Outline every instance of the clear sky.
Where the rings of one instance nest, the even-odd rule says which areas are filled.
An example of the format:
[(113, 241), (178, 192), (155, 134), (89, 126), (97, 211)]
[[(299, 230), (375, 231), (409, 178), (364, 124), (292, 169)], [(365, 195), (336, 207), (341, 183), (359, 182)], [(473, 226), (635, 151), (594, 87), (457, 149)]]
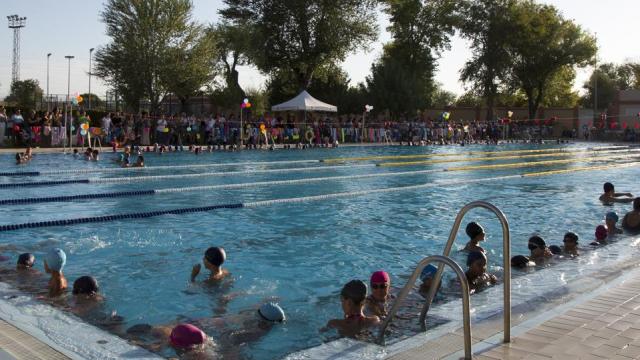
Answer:
[[(64, 55), (74, 55), (71, 65), (71, 93), (88, 91), (89, 49), (99, 47), (109, 42), (98, 14), (103, 9), (102, 0), (2, 0), (4, 31), (0, 31), (0, 83), (0, 97), (8, 95), (11, 79), (13, 32), (7, 26), (6, 16), (13, 14), (27, 17), (27, 26), (21, 30), (21, 79), (36, 78), (46, 92), (46, 54), (51, 52), (50, 73), (50, 94), (67, 94), (67, 62)], [(640, 61), (640, 43), (637, 39), (638, 25), (637, 15), (640, 11), (640, 0), (610, 0), (605, 2), (576, 0), (541, 0), (559, 8), (566, 17), (572, 19), (592, 33), (597, 33), (600, 61), (621, 62), (628, 60)], [(440, 58), (436, 78), (446, 89), (459, 94), (464, 91), (464, 85), (458, 81), (460, 68), (471, 55), (465, 40), (455, 37), (452, 41), (452, 48)], [(354, 83), (362, 82), (369, 73), (371, 63), (381, 54), (382, 44), (390, 39), (386, 32), (387, 20), (384, 15), (379, 14), (380, 34), (378, 41), (370, 46), (370, 50), (350, 55), (342, 65)], [(222, 0), (194, 0), (195, 18), (200, 21), (210, 23), (216, 22), (218, 18), (217, 11), (222, 5)], [(262, 87), (265, 78), (253, 68), (241, 68), (240, 81), (243, 87)], [(92, 92), (102, 96), (108, 89), (98, 79), (92, 78)], [(591, 69), (580, 71), (575, 88), (581, 88)]]

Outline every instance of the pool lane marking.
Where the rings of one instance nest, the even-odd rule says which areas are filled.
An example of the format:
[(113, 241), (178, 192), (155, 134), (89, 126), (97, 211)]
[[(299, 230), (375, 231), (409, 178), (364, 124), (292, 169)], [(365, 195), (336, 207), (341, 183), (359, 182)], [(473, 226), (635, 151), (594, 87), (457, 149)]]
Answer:
[[(154, 175), (130, 177), (104, 178), (73, 179), (67, 180), (59, 180), (39, 182), (11, 183), (0, 184), (0, 189), (7, 188), (25, 187), (52, 186), (70, 184), (109, 183), (124, 183), (142, 181), (154, 181), (170, 179), (180, 179), (206, 177), (227, 176), (256, 174), (277, 173), (302, 172), (324, 170), (346, 169), (357, 168), (374, 168), (377, 164), (351, 164), (349, 165), (336, 165), (313, 167), (253, 170), (249, 170), (222, 172), (213, 172), (190, 174), (160, 175)], [(631, 149), (627, 150), (619, 150), (601, 151), (595, 152), (598, 154), (621, 153), (619, 152), (630, 153), (640, 151), (640, 149)], [(442, 163), (453, 162), (463, 162), (486, 161), (486, 160), (470, 158), (472, 159), (453, 159)], [(514, 157), (493, 157), (488, 160), (500, 160), (511, 159)], [(556, 155), (543, 154), (551, 157)], [(524, 155), (527, 156), (540, 156), (538, 155)], [(567, 156), (564, 152), (562, 156)], [(588, 154), (593, 152), (584, 152)]]
[(482, 161), (506, 160), (534, 158), (547, 157), (565, 157), (583, 154), (605, 154), (625, 152), (638, 152), (640, 149), (627, 149), (623, 150), (599, 151), (562, 152), (554, 153), (521, 155), (499, 156), (475, 158), (454, 159), (438, 160), (429, 160), (409, 162), (396, 162), (380, 163), (376, 165), (379, 167), (393, 167), (408, 166), (425, 165), (442, 163), (457, 162)]
[(620, 160), (638, 158), (640, 155), (620, 155), (608, 157), (598, 157), (556, 160), (493, 165), (486, 165), (412, 171), (367, 174), (323, 177), (309, 178), (289, 180), (282, 180), (242, 183), (185, 187), (128, 191), (104, 193), (98, 193), (60, 196), (46, 197), (26, 198), (8, 199), (0, 200), (0, 205), (15, 205), (52, 202), (62, 202), (88, 199), (111, 198), (141, 196), (145, 196), (168, 193), (218, 190), (225, 189), (239, 189), (263, 186), (286, 185), (291, 185), (325, 181), (333, 181), (388, 177), (414, 175), (427, 174), (431, 173), (476, 170), (486, 169), (494, 167), (514, 167), (512, 168), (543, 166), (555, 164), (573, 163), (599, 161)]
[[(338, 193), (292, 198), (285, 198), (242, 203), (223, 204), (199, 207), (185, 208), (134, 213), (109, 215), (61, 220), (53, 220), (38, 222), (4, 225), (0, 225), (0, 232), (10, 231), (28, 228), (36, 228), (71, 225), (83, 223), (93, 223), (129, 219), (137, 219), (154, 217), (169, 214), (178, 214), (202, 212), (224, 209), (251, 208), (278, 204), (317, 201), (330, 199), (356, 197), (363, 195), (398, 192), (436, 187), (443, 187), (518, 178), (553, 175), (558, 172), (544, 172), (540, 173), (528, 173), (477, 179), (445, 180), (423, 184), (408, 186)], [(630, 162), (632, 163), (576, 168), (564, 171), (563, 173), (583, 171), (600, 170), (638, 166), (640, 162)]]
[(612, 149), (631, 148), (628, 146), (604, 146), (600, 147), (578, 148), (572, 149), (568, 148), (564, 149), (555, 148), (549, 149), (513, 150), (479, 152), (457, 153), (431, 154), (387, 156), (379, 156), (355, 158), (341, 158), (298, 160), (267, 161), (253, 162), (239, 162), (207, 164), (169, 165), (159, 166), (116, 168), (72, 169), (49, 170), (43, 171), (13, 172), (0, 172), (0, 176), (8, 177), (53, 175), (70, 174), (107, 173), (114, 172), (132, 172), (162, 170), (175, 169), (183, 169), (217, 167), (236, 166), (263, 166), (293, 164), (335, 162), (395, 159), (406, 158), (447, 157), (488, 154), (508, 154), (538, 152), (567, 152), (594, 151)]
[(338, 158), (333, 158), (321, 160), (321, 162), (327, 163), (334, 162), (364, 161), (375, 160), (411, 159), (438, 157), (451, 157), (473, 155), (511, 154), (528, 153), (559, 152), (569, 152), (594, 151), (620, 149), (626, 149), (631, 148), (628, 146), (603, 146), (599, 147), (575, 148), (560, 148), (538, 149), (514, 150), (492, 151), (457, 153), (436, 153), (426, 154), (404, 155), (388, 155), (378, 156), (360, 157)]

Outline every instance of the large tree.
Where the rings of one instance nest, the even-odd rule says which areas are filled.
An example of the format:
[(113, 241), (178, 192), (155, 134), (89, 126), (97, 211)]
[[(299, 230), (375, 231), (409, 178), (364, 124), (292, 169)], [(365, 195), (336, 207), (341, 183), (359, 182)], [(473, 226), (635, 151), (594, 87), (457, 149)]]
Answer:
[[(181, 62), (190, 58), (189, 52), (197, 46), (196, 42), (203, 37), (193, 35), (201, 28), (192, 19), (192, 0), (107, 0), (100, 15), (106, 26), (106, 33), (111, 38), (111, 42), (97, 51), (95, 73), (102, 78), (122, 96), (130, 109), (138, 111), (140, 99), (150, 100), (152, 111), (157, 111), (161, 99), (169, 90), (168, 81), (163, 75), (168, 64), (175, 63), (172, 57), (178, 53), (182, 55)], [(191, 71), (194, 67), (186, 66), (181, 69), (181, 76), (192, 77)]]
[(531, 0), (521, 0), (511, 10), (508, 17), (516, 29), (509, 38), (505, 47), (509, 54), (510, 67), (508, 72), (512, 83), (517, 85), (526, 94), (528, 102), (529, 118), (536, 118), (537, 111), (554, 79), (563, 76), (561, 72), (576, 66), (586, 66), (596, 53), (595, 39), (584, 31), (571, 20), (564, 19), (555, 7), (536, 3)]
[(36, 109), (36, 104), (42, 101), (43, 91), (40, 87), (38, 80), (32, 79), (14, 81), (11, 85), (11, 94), (5, 98), (6, 102), (25, 108), (32, 109)]
[(598, 69), (593, 71), (588, 81), (583, 86), (587, 93), (581, 99), (582, 105), (588, 108), (593, 108), (595, 105), (595, 94), (594, 87), (597, 79), (598, 109), (608, 108), (613, 102), (618, 91), (632, 89), (640, 89), (640, 64), (636, 63), (625, 63), (621, 65), (617, 65), (612, 63), (603, 63), (598, 66)]
[(487, 107), (486, 120), (494, 119), (494, 108), (496, 99), (501, 89), (501, 82), (507, 74), (511, 62), (505, 46), (509, 38), (514, 35), (513, 25), (509, 18), (509, 14), (515, 5), (517, 0), (466, 0), (461, 2), (460, 13), (462, 17), (459, 28), (463, 37), (469, 40), (472, 52), (472, 58), (467, 61), (461, 72), (461, 80), (471, 85), (473, 91), (485, 99)]
[(344, 60), (347, 54), (365, 47), (377, 38), (377, 25), (375, 9), (376, 0), (345, 0), (337, 1), (315, 0), (225, 0), (226, 8), (220, 11), (223, 19), (233, 25), (241, 27), (250, 32), (252, 43), (251, 61), (261, 70), (269, 75), (284, 71), (293, 73), (298, 90), (306, 89), (310, 86), (316, 71), (322, 67), (338, 63)]
[(247, 95), (239, 83), (239, 77), (238, 66), (247, 65), (250, 63), (251, 41), (251, 32), (246, 30), (243, 26), (229, 24), (227, 21), (217, 25), (209, 30), (214, 33), (217, 41), (218, 64), (221, 68), (223, 77), (225, 82), (225, 88), (226, 96), (234, 104), (242, 100)]

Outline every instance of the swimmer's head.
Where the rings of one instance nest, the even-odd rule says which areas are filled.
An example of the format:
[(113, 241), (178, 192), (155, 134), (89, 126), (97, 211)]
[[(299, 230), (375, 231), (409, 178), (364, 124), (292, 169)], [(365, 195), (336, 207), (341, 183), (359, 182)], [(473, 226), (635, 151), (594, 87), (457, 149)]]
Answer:
[(362, 304), (366, 297), (367, 293), (367, 285), (363, 281), (359, 280), (352, 280), (344, 285), (341, 291), (340, 295), (343, 300), (350, 300), (354, 305), (358, 306)]
[(92, 296), (98, 294), (99, 290), (99, 286), (97, 281), (94, 277), (90, 276), (82, 276), (74, 281), (73, 288), (73, 295), (85, 295)]
[(466, 229), (466, 233), (469, 237), (470, 239), (474, 239), (478, 236), (485, 233), (483, 227), (477, 223), (475, 222), (471, 222), (467, 224)]
[(600, 225), (596, 227), (595, 234), (596, 240), (601, 241), (605, 240), (607, 236), (608, 232), (606, 227), (604, 225)]
[(272, 322), (282, 322), (286, 320), (285, 314), (282, 308), (276, 303), (263, 303), (257, 311), (261, 318), (267, 321)]
[(572, 232), (566, 232), (564, 236), (563, 242), (567, 245), (567, 243), (572, 243), (577, 244), (579, 239), (578, 235), (576, 233)]
[(48, 251), (45, 258), (47, 263), (48, 268), (53, 271), (61, 271), (66, 263), (66, 255), (63, 249), (55, 248)]
[(607, 221), (612, 221), (615, 223), (617, 223), (619, 219), (619, 218), (616, 212), (612, 211), (606, 214), (605, 219)]
[(169, 343), (174, 347), (180, 349), (187, 349), (203, 345), (205, 344), (207, 338), (205, 333), (197, 327), (193, 325), (189, 324), (179, 324), (172, 329), (169, 339)]
[(604, 182), (603, 189), (605, 193), (608, 193), (614, 191), (614, 185), (612, 183), (608, 182), (606, 182), (605, 184)]
[(548, 247), (550, 252), (555, 255), (558, 255), (562, 253), (562, 249), (559, 246), (555, 245), (551, 245)]
[(530, 236), (528, 243), (528, 249), (532, 251), (536, 249), (540, 249), (544, 250), (546, 247), (546, 242), (539, 236), (535, 235), (531, 237)]
[(511, 266), (515, 268), (524, 268), (535, 265), (535, 263), (531, 262), (526, 256), (520, 255), (516, 255), (511, 258)]
[(23, 269), (25, 269), (32, 268), (35, 263), (35, 257), (33, 254), (29, 253), (24, 253), (19, 255), (17, 262), (17, 267)]
[(387, 272), (380, 270), (373, 273), (370, 279), (370, 284), (388, 283), (390, 282), (390, 278)]
[(224, 249), (220, 247), (211, 247), (206, 250), (204, 257), (205, 260), (212, 265), (218, 267), (222, 265), (226, 259), (226, 253)]
[(429, 264), (422, 269), (420, 276), (420, 281), (424, 282), (433, 278), (435, 275), (437, 271), (437, 267), (431, 264)]

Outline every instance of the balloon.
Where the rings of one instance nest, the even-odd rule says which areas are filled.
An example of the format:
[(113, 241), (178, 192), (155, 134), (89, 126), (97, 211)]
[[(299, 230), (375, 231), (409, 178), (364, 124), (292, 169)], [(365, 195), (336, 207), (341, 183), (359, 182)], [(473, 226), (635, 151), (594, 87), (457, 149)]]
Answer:
[(246, 104), (246, 108), (250, 108), (252, 106), (251, 103), (247, 102)]
[(509, 111), (507, 112), (508, 118), (511, 118), (513, 116), (513, 112), (511, 111)]
[(102, 132), (101, 128), (97, 127), (93, 127), (91, 128), (90, 129), (90, 133), (96, 136), (100, 136), (102, 133)]
[(78, 105), (78, 99), (76, 98), (72, 98), (71, 101), (72, 104), (74, 105)]
[(191, 132), (192, 128), (191, 127), (187, 127), (186, 130), (187, 132)]
[(83, 128), (80, 132), (81, 135), (83, 136), (87, 135), (87, 131), (84, 129)]
[(249, 102), (248, 98), (245, 98), (243, 101), (244, 104), (248, 104)]
[(71, 131), (75, 131), (75, 126), (72, 125), (71, 127)]
[(265, 131), (265, 125), (264, 124), (260, 124), (260, 129), (261, 131)]
[(89, 129), (89, 125), (87, 123), (83, 123), (82, 122), (81, 127), (83, 130), (87, 130)]
[(78, 96), (77, 98), (77, 102), (79, 103), (83, 102), (83, 98), (82, 96)]
[(246, 105), (247, 104), (243, 102), (241, 105), (242, 110), (243, 109), (247, 107)]

